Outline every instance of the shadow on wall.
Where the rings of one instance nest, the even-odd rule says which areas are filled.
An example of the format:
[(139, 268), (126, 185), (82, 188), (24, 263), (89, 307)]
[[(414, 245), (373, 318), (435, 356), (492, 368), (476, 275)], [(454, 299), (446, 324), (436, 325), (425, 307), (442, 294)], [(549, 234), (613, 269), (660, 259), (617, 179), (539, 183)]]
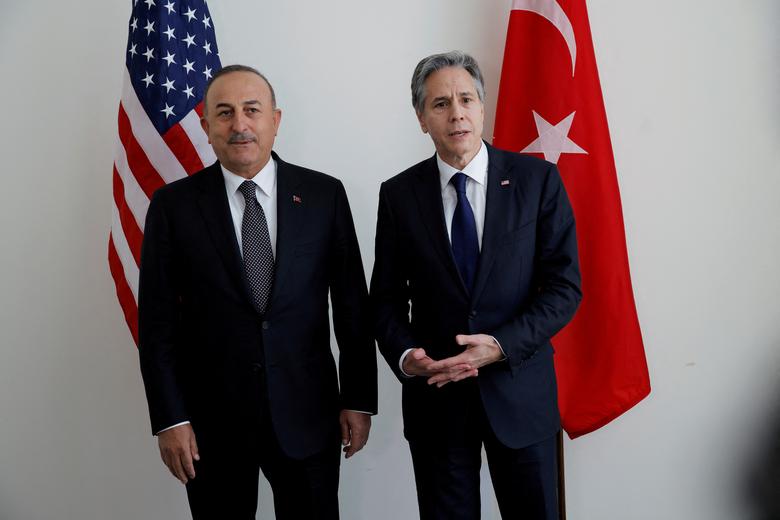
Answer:
[[(764, 433), (764, 437), (756, 444), (752, 462), (748, 468), (746, 483), (746, 497), (750, 503), (754, 505), (757, 520), (780, 520), (780, 404), (776, 404), (774, 410), (768, 410), (769, 427)], [(774, 394), (779, 398), (775, 401), (780, 403), (780, 386)]]

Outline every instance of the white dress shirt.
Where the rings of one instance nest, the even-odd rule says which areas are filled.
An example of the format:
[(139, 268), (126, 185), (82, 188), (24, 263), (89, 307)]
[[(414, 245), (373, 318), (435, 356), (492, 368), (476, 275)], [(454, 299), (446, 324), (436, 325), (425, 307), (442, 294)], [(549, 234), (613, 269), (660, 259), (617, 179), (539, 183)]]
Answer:
[(246, 203), (243, 195), (239, 190), (240, 185), (247, 180), (255, 183), (257, 199), (264, 212), (268, 228), (270, 241), (274, 258), (276, 258), (277, 212), (277, 165), (273, 159), (269, 159), (265, 166), (251, 179), (247, 179), (228, 170), (220, 164), (224, 180), (225, 187), (240, 253), (243, 258), (242, 233), (243, 216)]

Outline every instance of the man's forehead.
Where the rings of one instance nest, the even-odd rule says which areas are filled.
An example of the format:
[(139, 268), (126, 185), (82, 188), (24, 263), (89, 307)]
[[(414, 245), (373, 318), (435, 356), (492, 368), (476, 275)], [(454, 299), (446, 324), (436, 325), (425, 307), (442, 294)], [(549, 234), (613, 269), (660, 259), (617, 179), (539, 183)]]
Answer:
[(238, 72), (232, 72), (216, 79), (209, 90), (209, 97), (219, 98), (224, 97), (232, 97), (237, 95), (245, 98), (262, 99), (266, 97), (270, 97), (270, 90), (263, 79), (252, 73), (240, 71)]

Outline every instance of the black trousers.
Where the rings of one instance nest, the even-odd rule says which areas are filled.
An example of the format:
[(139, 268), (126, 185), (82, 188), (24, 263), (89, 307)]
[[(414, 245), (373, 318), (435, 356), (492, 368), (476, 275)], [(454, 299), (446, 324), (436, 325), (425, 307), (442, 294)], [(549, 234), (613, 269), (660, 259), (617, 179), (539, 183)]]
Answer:
[(421, 520), (475, 520), (480, 518), (481, 511), (480, 488), (480, 473), (483, 444), (486, 451), (489, 470), (502, 520), (554, 520), (558, 519), (557, 502), (557, 445), (555, 436), (524, 448), (514, 449), (505, 446), (495, 436), (488, 422), (476, 385), (472, 385), (475, 392), (469, 392), (462, 409), (468, 416), (466, 431), (456, 432), (439, 439), (430, 438), (409, 440), (414, 470)]
[(263, 382), (258, 382), (258, 390), (261, 397), (258, 402), (257, 413), (247, 424), (228, 425), (227, 430), (234, 429), (240, 433), (232, 434), (228, 431), (210, 432), (194, 425), (201, 460), (194, 463), (196, 475), (186, 486), (188, 498), (193, 520), (255, 520), (258, 498), (259, 471), (263, 472), (273, 491), (275, 515), (278, 520), (339, 520), (338, 489), (341, 450), (338, 435), (334, 436), (332, 447), (323, 452), (301, 460), (289, 458), (281, 448), (272, 427)]

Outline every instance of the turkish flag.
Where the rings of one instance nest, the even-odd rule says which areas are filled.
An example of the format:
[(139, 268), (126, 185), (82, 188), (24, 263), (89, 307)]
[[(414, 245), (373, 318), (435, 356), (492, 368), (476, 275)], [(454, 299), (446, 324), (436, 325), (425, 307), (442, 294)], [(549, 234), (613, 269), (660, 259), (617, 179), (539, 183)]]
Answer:
[(561, 417), (564, 430), (573, 438), (600, 428), (636, 404), (650, 393), (649, 375), (632, 291), (618, 183), (585, 4), (585, 0), (514, 0), (510, 17), (498, 98), (493, 145), (502, 149), (537, 155), (557, 164), (575, 213), (582, 280), (583, 300), (572, 322), (553, 338)]

